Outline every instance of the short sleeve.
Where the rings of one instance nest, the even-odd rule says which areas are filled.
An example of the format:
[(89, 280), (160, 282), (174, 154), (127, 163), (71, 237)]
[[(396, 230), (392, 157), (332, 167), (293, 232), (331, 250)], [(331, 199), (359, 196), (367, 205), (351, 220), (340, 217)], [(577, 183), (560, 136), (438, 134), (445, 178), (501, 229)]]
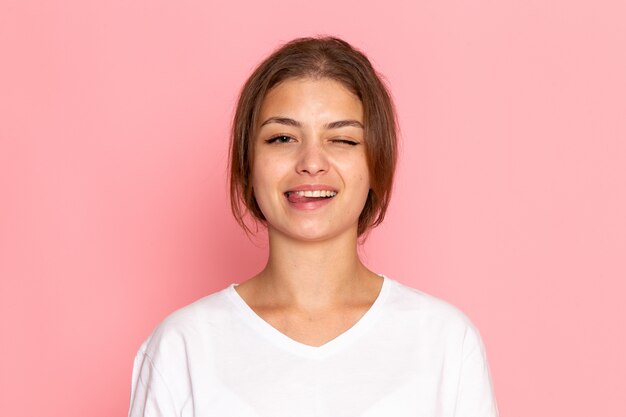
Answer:
[(459, 381), (458, 391), (454, 417), (498, 417), (498, 411), (494, 395), (492, 383), (484, 346), (478, 332), (474, 327), (470, 325), (466, 332), (463, 343), (463, 358), (461, 366)]
[(166, 384), (164, 379), (155, 367), (150, 357), (140, 350), (137, 354), (134, 361), (131, 392), (131, 398), (129, 412), (129, 417), (173, 417), (177, 415), (171, 393)]

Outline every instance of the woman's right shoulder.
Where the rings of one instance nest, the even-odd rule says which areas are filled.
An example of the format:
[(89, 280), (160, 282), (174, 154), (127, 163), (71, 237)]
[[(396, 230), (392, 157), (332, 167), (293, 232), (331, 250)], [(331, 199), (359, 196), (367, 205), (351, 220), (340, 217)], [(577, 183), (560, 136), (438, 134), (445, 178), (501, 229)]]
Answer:
[(228, 293), (233, 288), (231, 286), (204, 297), (171, 313), (157, 325), (141, 345), (135, 356), (133, 370), (133, 380), (131, 392), (131, 405), (129, 415), (134, 416), (153, 414), (149, 410), (160, 410), (159, 414), (180, 415), (191, 394), (190, 375), (197, 369), (210, 369), (210, 352), (215, 343), (228, 328), (233, 319), (233, 304)]
[(153, 357), (164, 349), (170, 349), (204, 341), (212, 334), (216, 334), (232, 320), (233, 306), (228, 294), (232, 289), (232, 285), (224, 289), (201, 298), (169, 314), (156, 326), (142, 344), (138, 353)]

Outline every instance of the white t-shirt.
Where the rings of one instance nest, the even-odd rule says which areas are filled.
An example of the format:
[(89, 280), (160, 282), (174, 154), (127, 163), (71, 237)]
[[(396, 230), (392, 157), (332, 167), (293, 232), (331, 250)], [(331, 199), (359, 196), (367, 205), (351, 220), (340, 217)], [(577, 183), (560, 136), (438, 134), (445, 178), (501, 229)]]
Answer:
[(438, 299), (384, 277), (382, 288), (374, 304), (354, 326), (334, 339), (319, 347), (302, 344), (281, 333), (258, 316), (235, 291), (235, 284), (186, 306), (167, 317), (141, 346), (134, 363), (129, 417), (358, 417), (494, 417), (498, 415), (485, 353), (479, 333), (466, 316), (454, 307)]

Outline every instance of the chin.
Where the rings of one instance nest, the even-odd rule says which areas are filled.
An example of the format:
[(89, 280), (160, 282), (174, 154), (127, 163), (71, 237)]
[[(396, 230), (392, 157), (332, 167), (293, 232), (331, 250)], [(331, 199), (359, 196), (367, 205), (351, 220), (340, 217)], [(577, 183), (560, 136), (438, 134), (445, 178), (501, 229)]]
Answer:
[(280, 234), (294, 240), (305, 242), (321, 242), (331, 240), (345, 235), (349, 233), (354, 233), (355, 237), (357, 234), (357, 225), (344, 228), (329, 228), (316, 226), (312, 227), (286, 228), (274, 229)]

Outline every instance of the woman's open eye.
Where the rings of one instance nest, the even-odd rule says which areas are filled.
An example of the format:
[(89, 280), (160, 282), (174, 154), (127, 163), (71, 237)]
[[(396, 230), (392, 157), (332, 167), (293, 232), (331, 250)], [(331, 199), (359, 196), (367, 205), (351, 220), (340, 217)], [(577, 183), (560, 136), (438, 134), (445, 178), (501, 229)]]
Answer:
[(266, 143), (270, 144), (277, 143), (288, 143), (293, 140), (293, 138), (289, 136), (285, 135), (277, 135), (266, 140)]

